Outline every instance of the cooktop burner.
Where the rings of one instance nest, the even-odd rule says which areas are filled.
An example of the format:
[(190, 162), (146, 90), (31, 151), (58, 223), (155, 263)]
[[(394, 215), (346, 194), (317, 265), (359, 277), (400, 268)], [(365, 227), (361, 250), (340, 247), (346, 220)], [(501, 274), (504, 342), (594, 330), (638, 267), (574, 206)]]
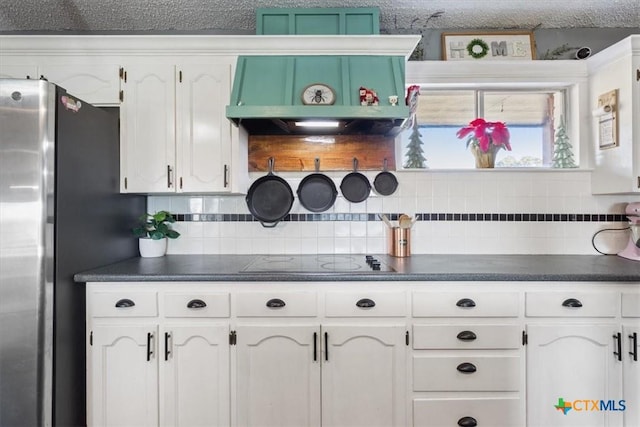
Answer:
[(356, 255), (338, 255), (328, 254), (326, 255), (262, 255), (258, 256), (247, 265), (242, 271), (246, 272), (301, 273), (352, 273), (391, 272), (395, 270), (372, 256)]

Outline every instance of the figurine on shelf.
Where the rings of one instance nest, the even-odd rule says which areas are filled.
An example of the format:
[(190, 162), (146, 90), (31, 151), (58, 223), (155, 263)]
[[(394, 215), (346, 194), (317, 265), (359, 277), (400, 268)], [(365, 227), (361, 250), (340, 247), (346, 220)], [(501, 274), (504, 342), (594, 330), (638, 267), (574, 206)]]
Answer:
[(397, 106), (398, 102), (398, 96), (396, 95), (390, 95), (388, 99), (391, 106)]
[(368, 89), (364, 87), (360, 87), (359, 90), (360, 104), (364, 106), (378, 105), (379, 101), (378, 97), (375, 91), (371, 89)]

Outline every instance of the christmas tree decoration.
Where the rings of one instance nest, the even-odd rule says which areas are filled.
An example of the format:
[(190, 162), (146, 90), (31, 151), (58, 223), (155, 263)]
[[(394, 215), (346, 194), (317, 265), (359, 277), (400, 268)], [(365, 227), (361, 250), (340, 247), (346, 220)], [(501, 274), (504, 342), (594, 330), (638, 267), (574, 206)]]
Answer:
[(417, 122), (417, 120), (414, 120), (410, 137), (410, 141), (407, 146), (406, 161), (403, 166), (408, 169), (423, 169), (427, 168), (426, 159), (424, 156), (424, 151), (422, 147), (423, 143)]
[(552, 166), (554, 168), (576, 168), (577, 166), (573, 158), (572, 146), (567, 135), (563, 118), (561, 117), (557, 132), (556, 133), (556, 138), (554, 144), (554, 150)]

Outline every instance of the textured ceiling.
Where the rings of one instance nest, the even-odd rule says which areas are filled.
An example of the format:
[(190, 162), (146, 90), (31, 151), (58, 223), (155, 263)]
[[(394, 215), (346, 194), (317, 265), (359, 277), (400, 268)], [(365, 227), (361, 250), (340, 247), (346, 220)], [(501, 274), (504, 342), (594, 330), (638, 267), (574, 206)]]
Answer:
[(640, 0), (391, 0), (278, 0), (264, 1), (242, 0), (5, 0), (0, 0), (0, 32), (27, 31), (45, 32), (54, 31), (91, 31), (106, 32), (111, 31), (194, 32), (255, 34), (255, 8), (260, 7), (379, 7), (381, 12), (381, 30), (385, 33), (404, 32), (426, 28), (437, 29), (482, 29), (587, 28), (640, 28)]

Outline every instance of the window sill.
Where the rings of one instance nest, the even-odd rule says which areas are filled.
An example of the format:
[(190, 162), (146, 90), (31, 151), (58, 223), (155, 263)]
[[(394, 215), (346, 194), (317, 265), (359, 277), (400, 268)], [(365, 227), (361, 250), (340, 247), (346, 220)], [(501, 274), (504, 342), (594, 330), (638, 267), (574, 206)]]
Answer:
[(594, 170), (591, 168), (564, 168), (536, 167), (527, 167), (509, 168), (499, 167), (497, 168), (437, 168), (415, 169), (407, 169), (401, 168), (396, 170), (395, 172), (420, 172), (449, 173), (453, 172), (457, 173), (476, 172), (486, 173), (487, 172), (532, 172), (536, 173), (553, 172), (566, 172), (570, 173), (583, 172), (590, 172)]

